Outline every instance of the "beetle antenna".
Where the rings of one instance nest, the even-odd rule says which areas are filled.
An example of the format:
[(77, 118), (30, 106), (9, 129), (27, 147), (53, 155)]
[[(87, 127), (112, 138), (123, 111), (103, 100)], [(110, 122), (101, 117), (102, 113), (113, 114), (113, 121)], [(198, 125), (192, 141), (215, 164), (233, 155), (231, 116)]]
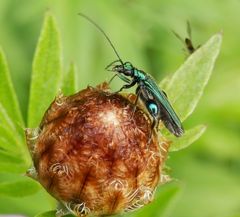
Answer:
[(118, 74), (114, 74), (112, 78), (111, 78), (108, 83), (109, 85), (112, 81), (117, 75)]
[(79, 15), (87, 20), (95, 26), (105, 37), (109, 43), (110, 45), (113, 49), (120, 62), (123, 64), (122, 60), (121, 60), (120, 56), (117, 51), (113, 44), (108, 36), (100, 26), (94, 21), (89, 17), (82, 13), (78, 13), (78, 15)]

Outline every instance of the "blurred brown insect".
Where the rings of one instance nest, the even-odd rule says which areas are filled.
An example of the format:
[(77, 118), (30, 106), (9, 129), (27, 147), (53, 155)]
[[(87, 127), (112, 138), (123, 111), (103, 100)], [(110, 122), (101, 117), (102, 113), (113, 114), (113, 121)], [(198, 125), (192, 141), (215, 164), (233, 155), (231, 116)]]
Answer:
[(174, 31), (172, 31), (173, 33), (184, 45), (185, 46), (184, 51), (187, 55), (188, 56), (195, 52), (200, 46), (199, 44), (196, 48), (193, 44), (192, 41), (192, 37), (191, 26), (189, 21), (187, 21), (187, 37), (184, 39), (178, 34)]

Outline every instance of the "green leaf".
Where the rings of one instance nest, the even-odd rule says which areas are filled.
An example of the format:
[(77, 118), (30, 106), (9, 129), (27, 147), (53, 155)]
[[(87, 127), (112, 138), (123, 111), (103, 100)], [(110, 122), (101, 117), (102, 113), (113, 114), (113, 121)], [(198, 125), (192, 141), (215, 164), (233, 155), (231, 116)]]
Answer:
[(17, 150), (15, 146), (14, 147), (15, 142), (13, 142), (13, 143), (9, 141), (3, 137), (0, 137), (0, 150), (7, 151), (5, 152), (10, 152), (17, 153)]
[[(0, 143), (0, 147), (7, 152), (3, 154), (5, 155), (14, 156), (14, 158), (16, 157), (19, 159), (24, 159), (28, 164), (29, 160), (29, 155), (27, 149), (25, 145), (25, 140), (23, 132), (23, 129), (18, 126), (19, 125), (14, 125), (14, 124), (8, 115), (7, 112), (0, 102), (0, 136), (1, 134)], [(5, 156), (1, 156), (1, 149), (0, 151), (0, 157), (4, 157)], [(4, 158), (0, 159), (0, 161), (4, 159)]]
[(51, 210), (53, 211), (49, 211), (45, 212), (35, 215), (35, 217), (56, 217), (56, 210)]
[(56, 25), (55, 21), (52, 15), (48, 14), (47, 13), (44, 23), (38, 44), (33, 63), (33, 67), (31, 83), (28, 119), (28, 127), (34, 127), (38, 126), (44, 113), (50, 104), (54, 99), (60, 87), (61, 77), (61, 54), (59, 34)]
[(170, 135), (169, 134), (168, 139), (173, 142), (172, 143), (170, 147), (170, 151), (178, 151), (187, 147), (193, 143), (200, 138), (203, 133), (205, 132), (206, 128), (206, 126), (204, 125), (200, 125), (185, 131), (184, 135), (180, 137), (176, 137), (172, 135)]
[(16, 128), (13, 122), (8, 114), (8, 113), (1, 103), (0, 101), (0, 125), (5, 127), (7, 130), (12, 131), (16, 131)]
[(16, 153), (7, 152), (3, 150), (0, 149), (0, 162), (4, 162), (15, 163), (21, 163), (23, 162), (23, 158), (22, 160), (20, 155), (18, 155), (14, 154)]
[[(56, 217), (56, 210), (51, 210), (53, 211), (49, 211), (41, 213), (36, 215), (35, 217)], [(65, 217), (76, 217), (74, 215), (68, 214), (66, 215), (63, 216)]]
[(158, 191), (156, 193), (155, 198), (151, 204), (145, 206), (144, 208), (140, 209), (132, 215), (129, 216), (133, 217), (152, 217), (154, 216), (159, 217), (164, 217), (171, 207), (172, 204), (176, 198), (181, 188), (181, 187), (179, 184), (175, 183), (170, 183), (159, 187)]
[(23, 174), (26, 170), (26, 165), (19, 163), (21, 164), (17, 163), (5, 162), (0, 162), (0, 172), (3, 173), (17, 173), (17, 174), (21, 173)]
[(19, 145), (18, 147), (20, 147), (20, 141), (19, 141), (14, 133), (16, 133), (15, 132), (9, 129), (8, 129), (0, 124), (0, 136), (1, 134), (0, 141), (0, 148), (2, 148), (9, 151), (16, 153), (19, 151), (18, 148), (16, 148), (16, 145)]
[(13, 182), (0, 183), (0, 196), (21, 197), (24, 197), (36, 193), (40, 188), (38, 184), (32, 180), (28, 178), (26, 178), (26, 180), (17, 181)]
[(71, 62), (69, 70), (64, 76), (62, 90), (65, 95), (69, 95), (74, 94), (77, 90), (77, 79), (76, 68), (73, 62), (72, 64)]
[(166, 88), (169, 83), (170, 82), (173, 75), (174, 74), (170, 74), (166, 76), (161, 80), (159, 87), (160, 86), (161, 89), (166, 90)]
[(2, 49), (0, 47), (0, 102), (7, 112), (7, 114), (14, 123), (23, 124), (23, 120), (22, 117), (17, 98), (12, 82), (7, 64), (7, 62), (4, 54)]
[(196, 106), (202, 95), (204, 89), (209, 79), (213, 69), (215, 62), (220, 50), (222, 40), (222, 36), (220, 33), (213, 36), (202, 46), (194, 52), (176, 72), (172, 75), (170, 80), (165, 87), (165, 91), (166, 91), (171, 102), (177, 113), (182, 121), (186, 119), (194, 110)]

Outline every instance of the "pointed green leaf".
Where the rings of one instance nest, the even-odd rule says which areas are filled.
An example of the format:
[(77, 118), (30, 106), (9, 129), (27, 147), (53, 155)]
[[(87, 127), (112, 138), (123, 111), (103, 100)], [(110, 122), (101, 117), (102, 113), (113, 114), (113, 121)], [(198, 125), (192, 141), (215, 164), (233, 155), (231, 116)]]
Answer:
[(181, 187), (179, 184), (175, 183), (170, 183), (159, 187), (158, 191), (156, 192), (155, 199), (150, 204), (145, 206), (144, 208), (140, 209), (132, 215), (130, 216), (133, 217), (151, 217), (155, 216), (157, 217), (161, 217), (165, 216), (168, 211), (169, 211), (170, 207), (176, 198), (181, 188)]
[(169, 134), (168, 139), (173, 142), (172, 143), (170, 147), (170, 151), (178, 151), (187, 147), (193, 143), (200, 138), (203, 133), (205, 132), (206, 128), (206, 126), (202, 125), (200, 125), (185, 131), (184, 135), (180, 137), (176, 137), (172, 135), (170, 135)]
[(50, 104), (54, 99), (60, 87), (61, 77), (61, 54), (59, 34), (56, 25), (54, 18), (49, 14), (47, 14), (44, 23), (38, 44), (33, 63), (33, 67), (31, 83), (30, 94), (29, 108), (28, 119), (28, 127), (34, 127), (38, 126), (44, 113)]
[(62, 92), (63, 90), (64, 95), (69, 95), (74, 94), (77, 90), (77, 80), (76, 76), (77, 77), (75, 64), (71, 63), (70, 66), (69, 71), (66, 73), (65, 73), (63, 81)]
[(30, 195), (35, 194), (40, 188), (38, 184), (32, 180), (28, 178), (26, 178), (26, 180), (17, 181), (13, 182), (0, 183), (0, 196), (20, 197), (22, 197)]
[(23, 124), (23, 120), (22, 117), (17, 98), (12, 82), (7, 64), (7, 62), (4, 54), (2, 49), (0, 47), (0, 102), (5, 109), (6, 109), (7, 113), (10, 118), (14, 123)]
[(175, 72), (166, 86), (165, 89), (171, 102), (177, 113), (182, 121), (184, 120), (192, 113), (201, 97), (204, 89), (209, 79), (213, 69), (215, 62), (220, 50), (222, 40), (222, 36), (220, 33), (213, 36), (202, 46), (198, 49), (191, 55), (189, 57), (181, 67)]

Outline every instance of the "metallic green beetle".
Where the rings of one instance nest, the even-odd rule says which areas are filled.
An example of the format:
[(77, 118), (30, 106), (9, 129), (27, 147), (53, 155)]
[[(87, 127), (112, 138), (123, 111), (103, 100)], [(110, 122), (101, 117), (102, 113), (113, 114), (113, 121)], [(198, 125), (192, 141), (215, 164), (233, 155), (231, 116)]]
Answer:
[[(118, 92), (122, 91), (123, 89), (127, 89), (133, 87), (131, 86), (137, 85), (136, 92), (137, 97), (135, 103), (135, 107), (139, 98), (140, 98), (146, 107), (153, 119), (152, 126), (152, 130), (154, 127), (158, 127), (159, 121), (162, 120), (167, 129), (173, 134), (178, 137), (183, 135), (184, 131), (183, 127), (179, 118), (172, 107), (167, 98), (167, 96), (164, 91), (162, 91), (151, 76), (143, 71), (136, 68), (129, 62), (123, 62), (111, 41), (104, 31), (91, 19), (85, 15), (81, 13), (78, 14), (83, 17), (96, 26), (99, 31), (103, 34), (110, 44), (118, 58), (119, 59), (108, 65), (106, 68), (111, 71), (116, 72), (116, 75), (126, 83)], [(119, 64), (116, 65), (117, 61)]]
[(136, 94), (137, 96), (135, 104), (136, 104), (139, 97), (142, 100), (153, 119), (152, 128), (157, 127), (160, 120), (162, 120), (167, 129), (177, 137), (181, 136), (184, 132), (184, 130), (180, 120), (168, 100), (165, 92), (161, 90), (152, 77), (148, 74), (143, 71), (136, 68), (129, 62), (122, 63), (119, 59), (120, 64), (112, 66), (111, 63), (108, 67), (112, 67), (111, 70), (118, 73), (118, 77), (127, 83), (119, 91), (120, 93), (123, 89), (127, 89), (137, 84)]

